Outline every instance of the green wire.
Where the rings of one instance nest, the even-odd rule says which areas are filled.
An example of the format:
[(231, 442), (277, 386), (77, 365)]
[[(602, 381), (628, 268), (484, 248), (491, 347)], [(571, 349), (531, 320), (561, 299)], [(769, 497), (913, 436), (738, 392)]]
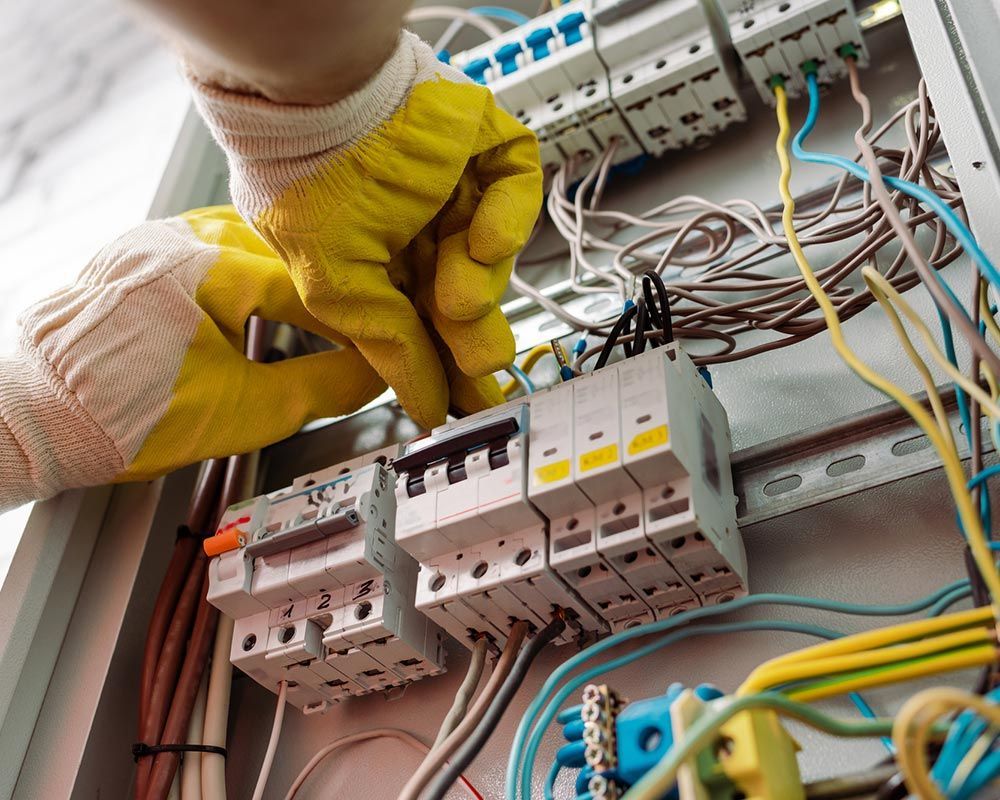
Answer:
[(800, 684), (788, 685), (793, 688), (781, 688), (783, 692), (795, 692), (829, 687), (844, 683), (859, 677), (867, 677), (886, 673), (908, 665), (921, 663), (929, 661), (958, 652), (983, 646), (976, 644), (954, 648), (923, 656), (915, 657), (892, 663), (857, 670), (832, 677)]
[[(622, 800), (650, 800), (664, 796), (670, 789), (681, 764), (711, 744), (717, 735), (719, 728), (739, 712), (756, 709), (773, 710), (784, 716), (795, 719), (823, 732), (840, 737), (878, 737), (891, 735), (893, 721), (887, 718), (847, 720), (831, 717), (806, 704), (799, 703), (773, 691), (734, 699), (725, 698), (712, 702), (686, 732), (683, 739), (672, 747), (660, 762), (627, 791)], [(947, 731), (947, 725), (936, 725), (933, 729), (937, 736)]]

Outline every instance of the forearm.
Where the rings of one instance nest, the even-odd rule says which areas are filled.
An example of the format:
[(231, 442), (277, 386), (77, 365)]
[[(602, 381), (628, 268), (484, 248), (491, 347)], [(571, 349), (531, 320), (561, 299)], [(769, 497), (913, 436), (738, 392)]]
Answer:
[(410, 0), (290, 0), (284, 3), (267, 0), (130, 0), (154, 22), (200, 76), (209, 78), (223, 86), (261, 95), (276, 102), (317, 106), (338, 101), (365, 83), (392, 53)]
[(65, 488), (108, 482), (121, 468), (120, 459), (106, 435), (82, 408), (71, 391), (47, 364), (23, 350), (13, 355), (0, 357), (0, 512), (32, 500), (45, 499)]

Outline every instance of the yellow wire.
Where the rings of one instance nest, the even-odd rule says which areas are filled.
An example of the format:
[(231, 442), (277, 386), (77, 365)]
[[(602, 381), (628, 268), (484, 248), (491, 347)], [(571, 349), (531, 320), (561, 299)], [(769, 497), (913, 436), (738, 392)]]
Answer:
[(777, 657), (766, 662), (759, 669), (769, 666), (781, 666), (886, 647), (959, 629), (991, 623), (993, 619), (990, 609), (979, 607), (932, 618), (917, 620), (855, 634), (808, 647)]
[(901, 345), (920, 375), (939, 428), (951, 451), (956, 449), (947, 414), (933, 378), (925, 362), (914, 346), (895, 308), (886, 295), (880, 291), (881, 287), (874, 282), (874, 278), (867, 276), (865, 280), (871, 292), (887, 315)]
[[(898, 306), (906, 318), (916, 329), (934, 359), (955, 383), (959, 384), (966, 392), (977, 399), (985, 411), (993, 418), (1000, 418), (1000, 406), (975, 382), (955, 367), (948, 359), (938, 346), (929, 328), (915, 311), (885, 277), (870, 267), (863, 267), (861, 273), (869, 289), (889, 316), (900, 339), (912, 360), (920, 360), (926, 384), (934, 385), (933, 380), (909, 339), (904, 327), (895, 312), (894, 306)], [(933, 394), (937, 395), (936, 388)]]
[(980, 293), (980, 316), (990, 334), (997, 344), (1000, 344), (1000, 329), (992, 313), (990, 312), (989, 303), (986, 292), (987, 287), (985, 285)]
[(859, 676), (829, 685), (803, 689), (798, 691), (791, 690), (787, 693), (790, 698), (800, 702), (811, 702), (852, 692), (953, 671), (993, 664), (997, 656), (995, 647), (991, 643), (967, 648), (927, 660), (901, 665), (895, 669)]
[[(550, 345), (545, 343), (544, 345), (538, 345), (528, 352), (519, 368), (526, 374), (529, 374), (540, 359), (547, 354), (554, 355)], [(504, 397), (509, 397), (520, 386), (516, 380), (512, 379), (500, 387)]]
[(896, 715), (891, 738), (897, 750), (897, 759), (909, 789), (925, 800), (943, 800), (943, 795), (929, 774), (926, 758), (926, 751), (931, 727), (936, 719), (946, 714), (970, 709), (982, 717), (993, 726), (1000, 726), (1000, 707), (970, 692), (950, 687), (935, 687), (918, 693), (907, 700)]
[(777, 116), (780, 127), (775, 149), (781, 166), (779, 189), (784, 205), (782, 221), (789, 249), (811, 293), (816, 300), (824, 316), (834, 348), (849, 367), (865, 381), (900, 404), (923, 430), (938, 452), (975, 560), (995, 604), (1000, 598), (1000, 581), (991, 551), (985, 541), (978, 514), (966, 485), (966, 479), (956, 451), (952, 449), (935, 422), (922, 405), (900, 387), (872, 369), (857, 357), (845, 340), (835, 308), (813, 272), (798, 240), (794, 225), (794, 199), (790, 190), (791, 165), (788, 152), (788, 143), (790, 136), (787, 96), (783, 86), (776, 86), (774, 90), (777, 102)]
[(992, 641), (988, 630), (980, 627), (960, 631), (904, 644), (862, 652), (815, 659), (810, 661), (779, 665), (766, 664), (756, 669), (737, 691), (738, 696), (762, 692), (785, 683), (834, 675), (840, 673), (866, 669), (905, 660), (919, 658), (941, 652), (972, 645), (987, 644)]

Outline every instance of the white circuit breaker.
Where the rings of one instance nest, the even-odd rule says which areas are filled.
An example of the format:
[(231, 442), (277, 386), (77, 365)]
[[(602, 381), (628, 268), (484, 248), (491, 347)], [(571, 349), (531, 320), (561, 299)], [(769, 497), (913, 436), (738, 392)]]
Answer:
[(746, 560), (737, 526), (729, 456), (731, 444), (724, 408), (681, 349), (672, 344), (629, 359), (532, 398), (533, 421), (529, 452), (531, 500), (551, 517), (551, 560), (555, 569), (616, 629), (667, 616), (694, 605), (724, 602), (746, 591)]
[(288, 681), (288, 701), (306, 711), (316, 711), (341, 698), (387, 688), (443, 672), (443, 632), (413, 606), (418, 568), (412, 557), (396, 545), (394, 538), (395, 512), (394, 474), (383, 465), (398, 451), (392, 448), (301, 477), (290, 487), (231, 506), (224, 515), (217, 535), (206, 541), (206, 551), (213, 555), (209, 568), (208, 601), (235, 620), (231, 662), (273, 692), (281, 680)]
[(851, 0), (720, 0), (727, 17), (733, 44), (762, 99), (772, 107), (775, 103), (770, 81), (774, 75), (783, 75), (789, 96), (795, 97), (807, 91), (801, 65), (808, 61), (817, 62), (821, 83), (847, 74), (841, 50), (845, 45), (854, 47), (859, 66), (867, 66), (868, 56)]
[(433, 430), (427, 437), (299, 477), (289, 487), (230, 507), (206, 548), (211, 555), (208, 599), (236, 622), (231, 654), (232, 662), (271, 690), (287, 679), (291, 703), (313, 711), (343, 697), (380, 690), (443, 671), (442, 630), (467, 646), (483, 635), (500, 648), (517, 619), (541, 628), (558, 612), (570, 623), (559, 642), (567, 643), (669, 616), (691, 607), (725, 602), (746, 591), (746, 561), (736, 519), (730, 462), (731, 441), (725, 410), (687, 355), (673, 343)]
[(724, 602), (746, 591), (746, 560), (736, 522), (735, 501), (729, 464), (730, 438), (724, 409), (683, 351), (672, 344), (434, 431), (431, 437), (413, 443), (393, 465), (397, 474), (397, 542), (421, 562), (415, 604), (466, 645), (482, 633), (500, 642), (514, 619), (543, 623), (555, 605), (572, 611), (578, 631), (593, 633), (629, 627), (699, 605)]
[(717, 10), (713, 0), (573, 0), (478, 47), (455, 55), (451, 62), (475, 80), (490, 87), (498, 104), (534, 131), (539, 137), (542, 164), (549, 169), (576, 155), (596, 156), (616, 138), (615, 163), (623, 163), (646, 153), (655, 155), (700, 141), (746, 116), (725, 61), (725, 27), (712, 19)]
[(528, 403), (515, 402), (433, 430), (431, 436), (411, 444), (394, 463), (398, 511), (396, 533), (398, 543), (420, 561), (415, 605), (466, 646), (481, 634), (502, 645), (513, 621), (524, 618), (540, 628), (547, 624), (556, 608), (566, 611), (568, 626), (560, 641), (569, 642), (582, 633), (600, 633), (606, 629), (601, 619), (550, 567), (547, 520), (529, 501), (527, 491), (527, 449), (530, 413)]

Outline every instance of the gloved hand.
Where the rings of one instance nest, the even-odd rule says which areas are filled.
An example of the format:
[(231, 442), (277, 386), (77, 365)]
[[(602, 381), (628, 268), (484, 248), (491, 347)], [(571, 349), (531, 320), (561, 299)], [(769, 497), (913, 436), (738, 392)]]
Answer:
[[(128, 233), (97, 256), (74, 284), (29, 308), (21, 318), (23, 332), (18, 353), (0, 360), (0, 509), (49, 496), (65, 488), (153, 477), (195, 461), (253, 450), (290, 435), (311, 419), (350, 413), (378, 396), (387, 386), (349, 341), (311, 316), (305, 308), (283, 263), (228, 205), (191, 212), (179, 218), (147, 223)], [(293, 324), (340, 344), (341, 348), (270, 364), (252, 362), (243, 354), (245, 325), (250, 315)], [(472, 379), (458, 375), (453, 393), (467, 401), (472, 412), (489, 406), (501, 396), (495, 378)]]
[[(230, 192), (239, 211), (283, 258), (308, 311), (350, 340), (394, 391), (414, 421), (428, 428), (443, 422), (450, 402), (448, 374), (456, 370), (468, 377), (486, 376), (511, 364), (515, 354), (513, 336), (498, 307), (511, 271), (513, 258), (527, 240), (540, 208), (543, 187), (536, 139), (531, 132), (496, 106), (489, 91), (437, 60), (428, 46), (404, 32), (392, 57), (364, 87), (337, 104), (315, 107), (282, 105), (192, 79), (197, 104), (230, 161)], [(421, 324), (421, 315), (430, 320), (432, 331)]]

